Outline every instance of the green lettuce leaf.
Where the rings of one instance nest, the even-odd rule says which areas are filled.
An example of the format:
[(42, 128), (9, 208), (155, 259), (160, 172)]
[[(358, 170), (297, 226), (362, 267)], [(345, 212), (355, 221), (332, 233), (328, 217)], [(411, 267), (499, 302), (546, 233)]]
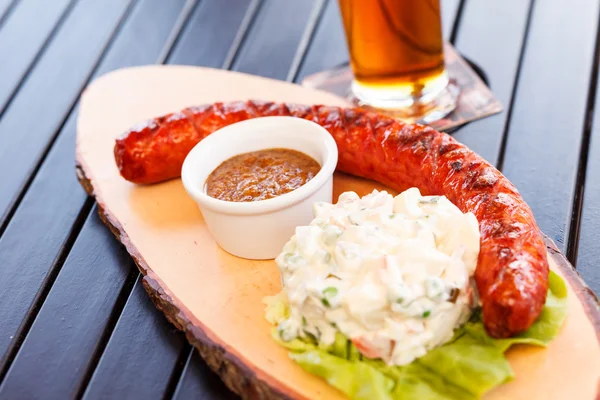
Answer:
[[(307, 371), (323, 378), (331, 385), (353, 399), (412, 400), (428, 399), (437, 400), (476, 400), (488, 391), (514, 377), (513, 372), (503, 353), (514, 344), (525, 344), (545, 346), (559, 333), (567, 312), (567, 287), (561, 277), (550, 271), (548, 294), (544, 308), (538, 320), (525, 332), (517, 337), (506, 339), (495, 339), (488, 336), (478, 315), (474, 314), (469, 322), (457, 330), (453, 339), (448, 343), (430, 351), (424, 356), (406, 366), (390, 366), (379, 360), (374, 360), (363, 357), (352, 343), (339, 332), (332, 346), (325, 346), (306, 339), (296, 339), (284, 342), (274, 328), (272, 337), (280, 344), (290, 350), (289, 356)], [(277, 304), (272, 299), (269, 306), (271, 320), (278, 320), (289, 314), (286, 304)]]
[(513, 374), (509, 364), (502, 350), (479, 342), (467, 334), (452, 343), (437, 348), (430, 351), (418, 360), (418, 362), (450, 383), (470, 393), (478, 398), (487, 391), (513, 378)]
[(401, 375), (393, 392), (393, 398), (401, 400), (427, 399), (438, 400), (473, 400), (474, 398), (467, 392), (462, 389), (449, 384), (445, 381), (443, 377), (421, 366), (417, 361), (400, 369)]
[(341, 391), (349, 397), (356, 400), (391, 399), (391, 391), (394, 386), (394, 381), (378, 370), (369, 364), (358, 361), (352, 361), (332, 355), (322, 350), (313, 350), (300, 353), (290, 353), (291, 358), (307, 371), (323, 378), (332, 386)]
[(468, 392), (458, 387), (451, 384), (440, 375), (430, 370), (418, 361), (402, 367), (393, 366), (389, 366), (380, 360), (367, 360), (362, 361), (374, 366), (379, 370), (394, 380), (396, 384), (392, 392), (392, 398), (402, 400), (424, 399), (441, 400), (473, 400), (476, 398)]
[(561, 277), (552, 271), (550, 271), (549, 278), (549, 289), (544, 307), (540, 316), (536, 322), (525, 332), (515, 337), (504, 339), (494, 339), (488, 336), (479, 318), (474, 318), (463, 327), (463, 330), (472, 337), (483, 343), (496, 347), (504, 352), (511, 346), (515, 344), (527, 344), (541, 346), (546, 346), (558, 333), (566, 316), (567, 310), (567, 288), (565, 283)]

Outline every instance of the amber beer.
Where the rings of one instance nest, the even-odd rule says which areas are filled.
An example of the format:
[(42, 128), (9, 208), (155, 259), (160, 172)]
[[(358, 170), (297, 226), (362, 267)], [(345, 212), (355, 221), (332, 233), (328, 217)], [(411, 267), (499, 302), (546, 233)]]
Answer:
[(414, 99), (429, 95), (434, 96), (443, 89), (449, 81), (445, 72), (440, 7), (439, 0), (339, 0), (350, 56), (351, 65), (355, 76), (355, 93), (359, 98), (373, 96), (394, 101), (400, 106), (407, 105)]

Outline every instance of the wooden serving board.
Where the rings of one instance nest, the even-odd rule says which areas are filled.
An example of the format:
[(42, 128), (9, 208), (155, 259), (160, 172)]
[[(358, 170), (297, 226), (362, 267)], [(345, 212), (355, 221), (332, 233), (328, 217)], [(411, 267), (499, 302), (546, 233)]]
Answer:
[[(142, 120), (193, 105), (250, 98), (313, 104), (345, 105), (345, 100), (329, 94), (278, 81), (243, 74), (196, 67), (170, 66), (150, 66), (120, 70), (99, 78), (87, 88), (82, 98), (78, 124), (77, 149), (77, 174), (86, 191), (96, 198), (102, 219), (125, 246), (144, 276), (144, 285), (158, 308), (162, 310), (171, 322), (186, 333), (188, 339), (231, 389), (246, 398), (286, 398), (331, 399), (342, 398), (341, 394), (320, 379), (305, 372), (288, 358), (287, 351), (276, 344), (270, 337), (271, 328), (264, 318), (263, 297), (280, 291), (279, 274), (274, 261), (251, 261), (237, 258), (221, 250), (212, 239), (195, 204), (187, 195), (180, 180), (149, 186), (134, 186), (120, 177), (113, 158), (114, 138)], [(554, 245), (548, 240), (551, 267), (565, 278), (569, 285), (569, 314), (560, 335), (545, 349), (521, 346), (510, 350), (508, 356), (517, 378), (488, 394), (485, 399), (600, 399), (600, 315), (598, 301)], [(334, 184), (334, 199), (343, 191), (353, 190), (363, 195), (382, 185), (341, 174), (336, 174)]]

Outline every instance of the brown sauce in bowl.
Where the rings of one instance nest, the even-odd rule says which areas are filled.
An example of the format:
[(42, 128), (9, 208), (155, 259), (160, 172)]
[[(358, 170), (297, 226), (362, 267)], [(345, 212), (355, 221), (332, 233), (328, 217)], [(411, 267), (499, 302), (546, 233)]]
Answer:
[(313, 178), (321, 168), (318, 162), (309, 156), (301, 152), (289, 149), (279, 148), (275, 148), (240, 154), (228, 159), (219, 165), (208, 177), (205, 188), (208, 196), (221, 200), (235, 202), (249, 202), (270, 199), (292, 191), (302, 186)]

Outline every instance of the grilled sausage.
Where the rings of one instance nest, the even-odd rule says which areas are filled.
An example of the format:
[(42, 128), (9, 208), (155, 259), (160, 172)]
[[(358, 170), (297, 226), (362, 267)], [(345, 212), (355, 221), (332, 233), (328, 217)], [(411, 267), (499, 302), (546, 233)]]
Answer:
[(232, 123), (256, 117), (281, 115), (302, 118), (316, 122), (330, 132), (337, 144), (339, 152), (338, 170), (377, 181), (399, 191), (412, 187), (418, 187), (424, 195), (444, 195), (464, 212), (473, 212), (479, 221), (481, 237), (480, 250), (475, 279), (482, 305), (483, 324), (492, 337), (508, 337), (523, 332), (538, 318), (544, 304), (547, 292), (549, 268), (543, 239), (530, 209), (512, 184), (495, 168), (475, 153), (449, 136), (425, 126), (406, 124), (395, 119), (359, 109), (249, 101), (245, 102), (219, 103), (192, 108), (151, 120), (130, 130), (117, 140), (114, 150), (116, 162), (123, 177), (133, 183), (150, 184), (178, 177), (185, 157), (194, 145), (214, 131)]

